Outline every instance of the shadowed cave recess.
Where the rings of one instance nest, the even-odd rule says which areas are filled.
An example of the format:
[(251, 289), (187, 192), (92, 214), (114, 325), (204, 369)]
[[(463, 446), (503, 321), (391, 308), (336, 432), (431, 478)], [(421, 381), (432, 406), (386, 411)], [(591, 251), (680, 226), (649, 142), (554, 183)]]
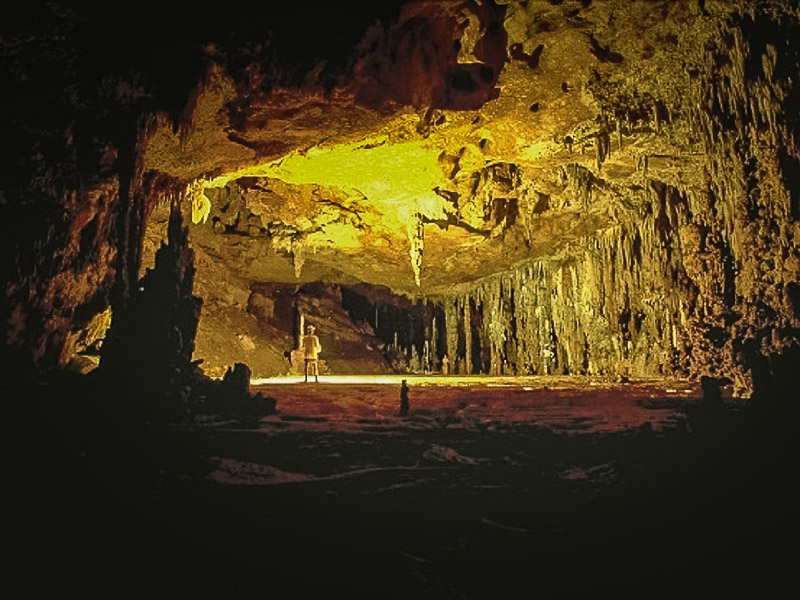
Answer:
[(789, 1), (418, 0), (315, 7), (272, 8), (270, 3), (186, 11), (146, 2), (134, 8), (86, 10), (59, 2), (35, 3), (3, 17), (0, 41), (4, 156), (0, 195), (3, 253), (3, 387), (22, 405), (53, 385), (85, 398), (93, 418), (138, 422), (190, 422), (194, 415), (235, 410), (274, 414), (275, 400), (249, 390), (250, 379), (301, 375), (300, 335), (312, 323), (322, 343), (320, 375), (432, 374), (587, 377), (612, 382), (671, 379), (723, 387), (771, 423), (795, 419), (791, 398), (800, 362), (800, 27), (797, 4)]

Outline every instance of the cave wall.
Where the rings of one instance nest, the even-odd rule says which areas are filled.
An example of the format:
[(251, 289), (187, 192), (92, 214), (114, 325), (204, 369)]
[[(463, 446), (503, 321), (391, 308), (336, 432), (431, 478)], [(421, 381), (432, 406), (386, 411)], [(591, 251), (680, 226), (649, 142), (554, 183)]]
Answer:
[[(430, 141), (453, 120), (456, 110), (487, 106), (486, 114), (469, 122), (480, 128), (525, 100), (520, 134), (559, 125), (555, 106), (591, 108), (545, 147), (563, 146), (544, 158), (527, 148), (528, 165), (498, 156), (517, 143), (515, 134), (445, 148), (439, 159), (448, 180), (439, 192), (454, 208), (442, 219), (419, 217), (411, 244), (416, 276), (443, 310), (444, 344), (463, 372), (713, 376), (732, 378), (740, 394), (752, 391), (755, 378), (783, 378), (800, 339), (800, 150), (797, 145), (798, 15), (791, 2), (652, 2), (651, 22), (666, 14), (681, 33), (659, 34), (657, 47), (640, 47), (627, 22), (615, 26), (616, 3), (490, 3), (467, 10), (458, 3), (417, 2), (405, 7), (396, 26), (376, 26), (364, 37), (351, 73), (339, 80), (323, 66), (315, 71), (328, 93), (343, 81), (329, 106), (357, 107), (350, 131), (362, 133), (409, 105), (422, 114), (408, 133)], [(236, 162), (252, 150), (235, 127), (238, 113), (247, 114), (248, 133), (258, 137), (262, 109), (282, 132), (306, 109), (325, 112), (317, 101), (280, 114), (258, 102), (279, 77), (268, 74), (270, 50), (250, 43), (261, 35), (252, 29), (222, 45), (204, 45), (213, 36), (205, 22), (187, 28), (190, 43), (178, 54), (113, 43), (112, 30), (57, 4), (26, 8), (22, 17), (3, 21), (2, 76), (11, 91), (2, 97), (10, 154), (0, 190), (4, 252), (2, 318), (6, 333), (2, 364), (13, 372), (22, 363), (44, 370), (60, 368), (103, 335), (109, 313), (124, 314), (139, 288), (145, 224), (159, 202), (186, 215), (188, 189), (199, 176), (215, 176), (212, 155), (197, 158), (195, 171), (185, 177), (143, 167), (148, 139), (169, 129), (177, 147), (204, 140), (192, 138), (193, 110), (199, 106), (210, 64), (231, 77), (227, 91), (238, 99), (209, 119), (219, 135), (242, 152), (229, 159)], [(570, 78), (531, 104), (524, 88), (551, 64), (560, 39), (580, 40), (569, 56), (597, 61), (581, 91)], [(444, 256), (440, 272), (425, 267), (436, 255), (436, 229), (457, 228), (480, 239), (480, 251)], [(342, 261), (335, 254), (317, 265), (294, 245), (285, 277), (328, 277)], [(388, 278), (387, 259), (407, 252), (405, 247), (385, 252), (381, 269), (370, 267), (372, 254), (353, 255), (349, 277), (371, 270)], [(259, 252), (258, 242), (243, 239), (271, 234), (261, 219), (234, 227), (251, 254)], [(585, 32), (583, 14), (627, 33), (617, 41)], [(303, 121), (302, 144), (319, 141), (325, 120)], [(430, 42), (432, 33), (462, 45), (444, 48)], [(285, 76), (284, 97), (303, 81)], [(166, 41), (174, 31), (159, 25), (153, 36)], [(157, 26), (144, 17), (133, 28), (150, 31)], [(173, 242), (183, 248), (187, 240), (176, 232)], [(383, 112), (366, 118), (372, 104)]]
[(99, 12), (89, 17), (74, 8), (55, 3), (30, 3), (5, 10), (1, 25), (0, 74), (5, 90), (0, 101), (3, 122), (4, 166), (0, 189), (0, 222), (2, 226), (2, 287), (0, 307), (5, 342), (0, 363), (11, 377), (63, 368), (80, 352), (95, 344), (107, 329), (109, 305), (124, 304), (138, 277), (139, 253), (147, 216), (160, 192), (162, 178), (142, 173), (141, 146), (158, 114), (178, 115), (196, 75), (197, 61), (189, 61), (170, 78), (164, 76), (179, 58), (159, 61), (126, 38), (129, 27), (113, 36), (115, 18)]
[[(798, 55), (796, 17), (734, 13), (704, 44), (700, 70), (687, 73), (684, 83), (690, 100), (680, 109), (669, 96), (652, 98), (651, 126), (684, 130), (702, 145), (701, 185), (682, 184), (651, 168), (658, 156), (644, 157), (642, 185), (613, 186), (615, 224), (565, 243), (548, 257), (522, 261), (507, 274), (481, 279), (440, 298), (446, 309), (448, 349), (455, 352), (464, 372), (478, 370), (494, 374), (565, 373), (624, 376), (712, 376), (732, 379), (737, 394), (751, 394), (754, 364), (766, 378), (786, 378), (783, 355), (797, 356), (800, 264), (798, 212), (800, 189), (797, 137), (796, 86)], [(518, 198), (526, 238), (536, 238), (539, 215), (558, 205), (585, 208), (597, 199), (598, 188), (609, 188), (609, 170), (600, 161), (616, 151), (613, 143), (590, 172), (577, 163), (562, 173), (568, 182), (552, 197), (539, 193), (524, 176), (511, 188), (482, 181), (476, 190), (486, 211), (498, 196)], [(632, 114), (617, 96), (605, 109), (612, 115)], [(534, 193), (544, 200), (537, 207)]]
[(707, 217), (700, 226), (717, 250), (733, 258), (735, 275), (730, 296), (721, 298), (726, 309), (716, 311), (713, 324), (723, 329), (724, 347), (736, 369), (744, 371), (745, 387), (752, 387), (753, 369), (767, 372), (767, 378), (792, 379), (779, 357), (797, 352), (800, 317), (800, 177), (800, 149), (798, 145), (798, 105), (797, 71), (800, 58), (797, 15), (772, 15), (752, 10), (719, 25), (718, 33), (706, 44), (705, 66), (697, 86), (693, 125), (702, 138), (707, 158)]
[(390, 289), (362, 284), (341, 286), (342, 306), (352, 321), (371, 334), (369, 344), (379, 349), (388, 367), (394, 372), (413, 373), (442, 372), (442, 359), (447, 354), (445, 318), (442, 306), (430, 299), (412, 298), (392, 293)]

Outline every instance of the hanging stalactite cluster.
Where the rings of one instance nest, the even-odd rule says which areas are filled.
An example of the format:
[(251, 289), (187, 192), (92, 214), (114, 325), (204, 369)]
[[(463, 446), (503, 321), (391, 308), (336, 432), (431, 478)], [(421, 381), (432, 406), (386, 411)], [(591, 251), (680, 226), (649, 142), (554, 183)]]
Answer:
[(696, 287), (683, 268), (680, 230), (688, 225), (689, 213), (687, 195), (672, 187), (654, 181), (648, 190), (641, 192), (633, 212), (642, 212), (641, 220), (618, 225), (567, 245), (557, 256), (530, 261), (505, 274), (485, 279), (461, 294), (441, 299), (446, 313), (448, 352), (463, 373), (478, 372), (494, 374), (568, 374), (656, 376), (688, 371), (690, 350), (685, 347), (683, 332), (687, 320), (696, 308), (692, 302)]

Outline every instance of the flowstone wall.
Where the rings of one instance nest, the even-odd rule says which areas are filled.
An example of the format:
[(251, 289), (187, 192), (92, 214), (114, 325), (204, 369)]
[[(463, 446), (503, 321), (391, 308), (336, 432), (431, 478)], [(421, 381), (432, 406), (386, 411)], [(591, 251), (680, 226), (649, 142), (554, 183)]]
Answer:
[[(453, 298), (442, 298), (448, 317), (449, 352), (473, 368), (495, 374), (568, 374), (656, 376), (687, 372), (691, 367), (691, 351), (683, 338), (691, 314), (696, 310), (697, 290), (686, 271), (680, 233), (690, 220), (688, 197), (671, 187), (653, 181), (651, 186), (630, 200), (631, 211), (640, 219), (608, 228), (598, 235), (586, 236), (566, 245), (556, 256), (533, 260), (504, 275), (489, 278)], [(470, 337), (459, 345), (458, 335)], [(465, 348), (472, 348), (469, 359)]]

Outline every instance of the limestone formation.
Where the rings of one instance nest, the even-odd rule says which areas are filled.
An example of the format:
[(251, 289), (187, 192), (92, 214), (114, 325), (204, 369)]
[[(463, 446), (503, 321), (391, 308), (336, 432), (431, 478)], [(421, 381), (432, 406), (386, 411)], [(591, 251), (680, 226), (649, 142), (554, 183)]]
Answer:
[[(796, 118), (800, 15), (789, 1), (502, 1), (475, 3), (419, 0), (372, 8), (350, 22), (335, 53), (327, 36), (307, 42), (327, 51), (329, 61), (299, 59), (293, 71), (279, 58), (298, 38), (269, 46), (262, 32), (245, 26), (229, 39), (203, 27), (187, 28), (197, 53), (181, 63), (181, 79), (169, 79), (174, 66), (134, 54), (119, 60), (88, 62), (78, 47), (80, 15), (38, 6), (3, 37), (2, 76), (21, 95), (53, 97), (49, 107), (4, 98), (4, 114), (11, 115), (9, 177), (0, 186), (9, 268), (4, 268), (3, 318), (6, 340), (5, 363), (47, 370), (72, 363), (97, 337), (97, 317), (112, 310), (110, 342), (136, 297), (165, 233), (165, 206), (186, 225), (197, 268), (194, 291), (204, 298), (196, 340), (182, 339), (182, 364), (203, 359), (208, 373), (220, 377), (234, 362), (248, 363), (259, 376), (288, 370), (296, 317), (281, 322), (281, 311), (302, 301), (306, 317), (330, 319), (330, 334), (373, 349), (352, 359), (362, 368), (414, 370), (447, 359), (456, 373), (585, 374), (613, 377), (675, 376), (729, 378), (740, 396), (751, 395), (755, 382), (785, 379), (800, 337), (800, 152)], [(352, 309), (355, 288), (365, 299), (362, 309)]]

